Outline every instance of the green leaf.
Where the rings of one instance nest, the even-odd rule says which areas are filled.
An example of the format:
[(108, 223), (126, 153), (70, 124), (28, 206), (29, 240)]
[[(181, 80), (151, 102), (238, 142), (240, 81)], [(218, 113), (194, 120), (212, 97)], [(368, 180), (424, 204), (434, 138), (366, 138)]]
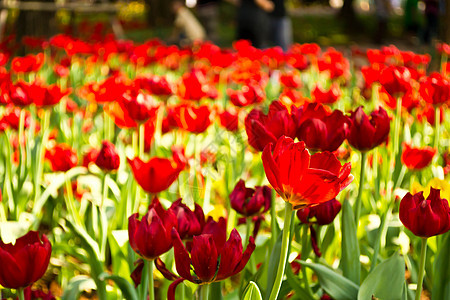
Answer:
[(316, 274), (319, 280), (320, 285), (325, 291), (328, 294), (335, 300), (341, 300), (357, 299), (359, 286), (350, 280), (341, 275), (337, 273), (333, 270), (323, 265), (314, 263), (309, 263), (304, 261), (300, 261), (301, 264), (312, 269)]
[(450, 233), (447, 233), (442, 236), (442, 244), (440, 245), (440, 249), (437, 255), (435, 262), (435, 268), (433, 278), (432, 287), (432, 291), (433, 299), (450, 299), (450, 281), (447, 279), (450, 278), (450, 255), (449, 257), (450, 249)]
[(247, 287), (244, 292), (242, 300), (262, 300), (262, 296), (260, 291), (256, 283), (252, 281), (250, 281)]
[(348, 200), (344, 200), (342, 208), (342, 255), (340, 263), (340, 268), (342, 269), (344, 277), (348, 278), (356, 284), (359, 285), (360, 281), (360, 272), (361, 268), (360, 263), (360, 252), (359, 245), (357, 237), (357, 230), (354, 219), (352, 208)]
[(135, 289), (129, 281), (122, 277), (115, 275), (111, 275), (107, 273), (101, 273), (99, 277), (100, 280), (104, 280), (106, 279), (114, 281), (121, 291), (124, 298), (128, 300), (137, 300), (138, 298), (137, 293)]
[(268, 266), (267, 285), (267, 289), (265, 293), (266, 297), (264, 298), (268, 299), (270, 295), (275, 279), (277, 271), (279, 259), (280, 259), (281, 248), (282, 240), (282, 234), (280, 233), (275, 244), (274, 243), (270, 257)]
[(378, 265), (373, 269), (363, 282), (358, 293), (358, 299), (362, 300), (367, 299), (372, 299), (372, 295), (380, 299), (392, 299), (390, 300), (402, 299), (403, 289), (405, 278), (405, 266), (404, 259), (397, 253), (391, 257)]
[(293, 272), (290, 266), (289, 264), (286, 270), (287, 281), (291, 289), (295, 291), (295, 295), (301, 299), (306, 300), (314, 300), (315, 298), (304, 288), (303, 288), (299, 278)]
[(91, 290), (97, 288), (93, 279), (83, 275), (79, 275), (74, 277), (69, 281), (68, 286), (64, 289), (64, 293), (61, 299), (64, 300), (69, 300), (78, 299), (81, 292)]
[(222, 292), (222, 286), (220, 281), (216, 282), (211, 283), (210, 293), (211, 299), (218, 300), (219, 300), (223, 299)]

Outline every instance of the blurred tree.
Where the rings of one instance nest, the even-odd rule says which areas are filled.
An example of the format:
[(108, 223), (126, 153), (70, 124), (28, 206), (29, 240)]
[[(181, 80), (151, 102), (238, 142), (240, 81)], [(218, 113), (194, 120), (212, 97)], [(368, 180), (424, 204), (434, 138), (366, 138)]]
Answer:
[(168, 0), (145, 0), (147, 7), (147, 15), (148, 13), (147, 21), (149, 26), (153, 27), (166, 25), (171, 25), (173, 22), (173, 15), (171, 11), (171, 7), (172, 1)]

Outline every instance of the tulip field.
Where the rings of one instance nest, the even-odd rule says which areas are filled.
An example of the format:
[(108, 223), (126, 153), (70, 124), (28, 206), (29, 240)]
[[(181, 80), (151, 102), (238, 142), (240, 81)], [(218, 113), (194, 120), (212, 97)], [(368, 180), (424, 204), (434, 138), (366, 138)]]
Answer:
[(450, 66), (447, 62), (450, 46), (441, 43), (431, 65), (431, 55), (402, 51), (393, 46), (364, 50), (353, 48), (342, 52), (312, 44), (295, 44), (285, 53), (280, 48), (256, 49), (245, 41), (236, 41), (229, 50), (204, 42), (182, 49), (153, 39), (141, 44), (109, 37), (90, 43), (68, 35), (58, 35), (48, 40), (25, 38), (24, 43), (31, 54), (19, 56), (2, 44), (0, 57), (0, 299), (56, 299), (143, 300), (166, 299), (253, 300), (376, 299), (389, 300), (450, 299), (450, 121)]

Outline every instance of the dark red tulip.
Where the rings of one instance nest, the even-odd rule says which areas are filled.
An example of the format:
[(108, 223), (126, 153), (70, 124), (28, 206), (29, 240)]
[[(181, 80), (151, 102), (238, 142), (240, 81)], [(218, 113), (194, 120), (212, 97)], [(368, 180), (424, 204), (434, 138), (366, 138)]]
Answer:
[(177, 226), (177, 218), (171, 210), (165, 210), (161, 205), (158, 199), (156, 197), (152, 202), (146, 215), (140, 221), (138, 220), (139, 214), (137, 213), (130, 216), (128, 220), (128, 231), (130, 246), (135, 252), (145, 259), (149, 260), (153, 260), (171, 249), (172, 245), (171, 232), (172, 229), (176, 230)]
[[(218, 243), (218, 239), (210, 234), (203, 234), (193, 237), (192, 248), (189, 250), (184, 246), (177, 231), (173, 228), (172, 235), (176, 268), (180, 276), (185, 279), (198, 284), (220, 281), (232, 276), (240, 272), (244, 268), (255, 248), (254, 240), (251, 236), (247, 249), (243, 252), (242, 240), (236, 229), (233, 229), (228, 240), (224, 243)], [(219, 239), (225, 241), (226, 235)]]
[(100, 151), (96, 157), (95, 162), (96, 165), (103, 170), (108, 171), (118, 170), (120, 163), (120, 158), (115, 148), (114, 144), (108, 141), (103, 141), (102, 143), (102, 147)]
[(301, 87), (302, 83), (301, 79), (300, 74), (294, 72), (291, 72), (283, 74), (280, 77), (280, 82), (284, 87), (291, 88), (297, 88)]
[(193, 211), (183, 203), (181, 199), (179, 199), (173, 203), (169, 209), (173, 212), (176, 217), (178, 221), (178, 232), (181, 239), (192, 239), (193, 236), (201, 234), (206, 222), (203, 210), (199, 204), (195, 204), (195, 210)]
[(326, 202), (318, 204), (319, 205), (304, 208), (297, 211), (297, 216), (302, 223), (307, 224), (311, 224), (326, 225), (332, 223), (335, 218), (341, 209), (341, 204), (337, 199), (333, 199)]
[(165, 190), (177, 179), (179, 174), (184, 167), (173, 160), (165, 158), (153, 157), (148, 162), (144, 162), (139, 158), (137, 157), (133, 159), (128, 159), (128, 162), (132, 168), (133, 174), (138, 184), (148, 193), (158, 193)]
[(271, 199), (271, 189), (267, 186), (258, 186), (254, 189), (245, 187), (245, 182), (241, 179), (236, 185), (234, 189), (230, 195), (231, 207), (239, 213), (247, 217), (252, 216), (256, 214), (262, 214), (267, 211), (270, 207)]
[(378, 110), (371, 113), (370, 117), (365, 114), (362, 107), (358, 107), (350, 116), (350, 121), (351, 121), (349, 134), (347, 138), (349, 142), (352, 146), (360, 151), (367, 151), (376, 147), (388, 139), (390, 128), (390, 119), (386, 111), (381, 106)]
[(278, 101), (273, 101), (270, 106), (268, 114), (266, 116), (260, 109), (253, 109), (247, 116), (245, 120), (245, 127), (248, 138), (248, 142), (252, 147), (258, 151), (262, 151), (267, 144), (272, 143), (276, 143), (277, 139), (283, 136), (288, 136), (294, 138), (297, 129), (293, 117), (282, 103)]
[(419, 90), (420, 94), (425, 101), (436, 106), (437, 105), (442, 105), (450, 100), (450, 81), (445, 77), (439, 73), (434, 72), (420, 82), (420, 88)]
[(287, 202), (291, 203), (296, 210), (310, 205), (314, 205), (328, 201), (336, 197), (340, 191), (350, 184), (354, 177), (350, 174), (351, 168), (350, 162), (342, 165), (333, 153), (329, 152), (317, 153), (311, 157), (303, 142), (296, 143), (290, 138), (283, 136), (278, 140), (272, 153), (272, 144), (269, 144), (264, 150), (262, 156), (263, 165), (268, 181), (281, 197)]
[(90, 163), (95, 163), (96, 160), (99, 153), (99, 150), (94, 148), (91, 148), (84, 154), (82, 162), (82, 166), (88, 168)]
[(450, 229), (450, 209), (447, 199), (440, 199), (440, 190), (438, 189), (430, 188), (430, 193), (426, 200), (421, 192), (414, 195), (407, 193), (400, 202), (399, 213), (400, 219), (404, 226), (410, 230), (414, 235), (425, 238), (445, 233)]
[(50, 243), (45, 235), (39, 236), (39, 233), (35, 231), (30, 231), (27, 234), (16, 240), (15, 244), (4, 244), (2, 240), (0, 240), (0, 260), (2, 264), (2, 268), (0, 268), (0, 285), (6, 288), (14, 289), (25, 288), (38, 280), (43, 276), (47, 269), (50, 260), (52, 248)]
[(30, 84), (27, 83), (22, 81), (18, 81), (16, 84), (12, 84), (10, 87), (10, 98), (11, 102), (17, 106), (18, 106), (22, 107), (27, 106), (33, 103), (33, 98), (30, 94)]
[[(20, 107), (16, 107), (12, 105), (8, 105), (7, 107), (6, 105), (6, 111), (5, 109), (4, 114), (0, 120), (0, 123), (2, 123), (6, 125), (15, 130), (19, 129), (20, 118), (20, 114), (22, 110)], [(24, 127), (25, 128), (29, 128), (30, 123), (32, 118), (30, 113), (29, 112), (25, 110)]]
[(401, 158), (402, 163), (409, 169), (414, 170), (419, 170), (424, 168), (428, 166), (431, 162), (433, 158), (437, 151), (437, 150), (431, 147), (427, 146), (420, 148), (415, 148), (403, 142), (403, 150)]
[(336, 151), (345, 139), (346, 139), (349, 132), (350, 122), (348, 118), (339, 110), (336, 110), (331, 113), (324, 116), (320, 112), (317, 116), (312, 115), (301, 123), (297, 131), (297, 135), (298, 139), (305, 142), (306, 146), (310, 149), (324, 151)]
[(45, 157), (51, 164), (51, 168), (54, 172), (59, 171), (65, 172), (76, 166), (78, 162), (78, 158), (76, 153), (69, 145), (65, 144), (58, 144), (46, 150)]

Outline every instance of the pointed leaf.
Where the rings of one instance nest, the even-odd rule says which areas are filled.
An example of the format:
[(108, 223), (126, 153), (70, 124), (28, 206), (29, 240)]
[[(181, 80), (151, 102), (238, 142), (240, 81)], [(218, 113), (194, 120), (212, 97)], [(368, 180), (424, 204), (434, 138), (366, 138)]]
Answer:
[[(403, 287), (405, 280), (405, 266), (404, 259), (397, 253), (391, 257), (378, 265), (373, 269), (363, 282), (358, 293), (358, 299), (372, 299), (372, 296), (381, 299), (390, 299), (394, 300), (398, 299), (402, 299)], [(389, 273), (389, 277), (385, 275)]]
[(323, 265), (313, 263), (309, 263), (304, 261), (300, 261), (301, 264), (310, 268), (315, 272), (318, 277), (320, 285), (325, 291), (329, 295), (336, 300), (342, 300), (355, 299), (357, 298), (359, 286), (358, 286), (352, 281), (337, 273), (333, 270)]
[(101, 273), (99, 277), (100, 280), (110, 280), (114, 281), (121, 291), (123, 296), (126, 300), (137, 300), (138, 298), (137, 293), (135, 289), (129, 281), (122, 277), (115, 275), (111, 275), (107, 273)]
[(360, 254), (359, 245), (357, 237), (357, 230), (351, 205), (348, 200), (345, 200), (342, 206), (342, 255), (340, 263), (340, 268), (342, 269), (344, 277), (348, 278), (356, 284), (359, 285), (360, 281)]
[(247, 287), (244, 292), (242, 300), (262, 300), (262, 296), (260, 291), (256, 283), (252, 281), (250, 281)]

